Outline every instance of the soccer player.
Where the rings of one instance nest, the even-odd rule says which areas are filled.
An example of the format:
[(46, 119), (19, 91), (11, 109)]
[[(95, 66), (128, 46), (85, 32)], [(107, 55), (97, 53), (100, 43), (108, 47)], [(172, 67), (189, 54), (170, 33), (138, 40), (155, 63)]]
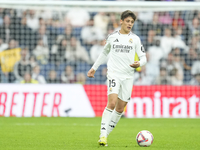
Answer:
[[(131, 94), (133, 85), (133, 77), (135, 68), (145, 65), (146, 61), (146, 55), (144, 49), (142, 45), (139, 37), (131, 32), (131, 30), (136, 19), (135, 15), (131, 10), (126, 10), (121, 14), (121, 18), (120, 22), (121, 26), (120, 30), (112, 33), (107, 37), (105, 46), (102, 52), (92, 67), (88, 72), (87, 76), (94, 79), (94, 75), (99, 66), (104, 62), (109, 52), (109, 59), (107, 65), (107, 84), (108, 90), (107, 92), (108, 96), (108, 100), (107, 105), (103, 113), (101, 123), (100, 138), (98, 144), (103, 146), (107, 146), (107, 138), (110, 132), (113, 130), (120, 119), (125, 107), (131, 98)], [(134, 61), (135, 54), (136, 52), (139, 58), (139, 61)]]

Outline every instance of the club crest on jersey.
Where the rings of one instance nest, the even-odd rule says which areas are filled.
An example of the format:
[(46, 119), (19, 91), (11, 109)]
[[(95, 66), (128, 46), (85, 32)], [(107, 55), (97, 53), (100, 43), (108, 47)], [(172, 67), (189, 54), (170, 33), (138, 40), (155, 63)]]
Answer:
[(112, 92), (112, 88), (110, 87), (109, 91)]
[(133, 40), (131, 39), (130, 38), (129, 43), (133, 43)]

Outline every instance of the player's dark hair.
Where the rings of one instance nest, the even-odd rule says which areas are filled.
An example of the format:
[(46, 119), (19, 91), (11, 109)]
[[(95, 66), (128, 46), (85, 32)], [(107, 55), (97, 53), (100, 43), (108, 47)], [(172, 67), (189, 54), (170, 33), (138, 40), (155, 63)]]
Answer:
[(123, 20), (128, 17), (132, 17), (134, 21), (136, 20), (136, 16), (132, 11), (128, 10), (127, 10), (123, 12), (122, 12), (121, 16), (121, 20)]

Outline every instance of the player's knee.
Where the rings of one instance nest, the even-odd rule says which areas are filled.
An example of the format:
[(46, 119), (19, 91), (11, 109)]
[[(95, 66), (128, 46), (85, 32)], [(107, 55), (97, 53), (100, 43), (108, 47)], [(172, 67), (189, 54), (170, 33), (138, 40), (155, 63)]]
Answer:
[(107, 107), (112, 110), (114, 110), (115, 106), (116, 106), (116, 102), (112, 101), (108, 103)]
[(116, 107), (115, 109), (118, 113), (122, 113), (124, 110), (124, 108), (122, 107)]

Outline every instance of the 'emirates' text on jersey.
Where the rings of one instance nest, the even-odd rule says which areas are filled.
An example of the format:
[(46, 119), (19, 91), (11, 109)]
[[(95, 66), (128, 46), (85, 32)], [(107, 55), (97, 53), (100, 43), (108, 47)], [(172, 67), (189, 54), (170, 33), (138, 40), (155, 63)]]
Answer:
[(104, 52), (106, 53), (110, 53), (109, 56), (108, 65), (107, 63), (108, 69), (108, 74), (114, 74), (122, 76), (127, 78), (132, 77), (133, 77), (134, 72), (134, 68), (130, 67), (130, 65), (134, 63), (135, 53), (137, 53), (138, 57), (145, 55), (145, 52), (143, 47), (141, 44), (140, 38), (136, 35), (131, 32), (128, 34), (122, 34), (118, 31), (115, 31), (107, 37), (106, 41), (106, 45), (104, 47)]

